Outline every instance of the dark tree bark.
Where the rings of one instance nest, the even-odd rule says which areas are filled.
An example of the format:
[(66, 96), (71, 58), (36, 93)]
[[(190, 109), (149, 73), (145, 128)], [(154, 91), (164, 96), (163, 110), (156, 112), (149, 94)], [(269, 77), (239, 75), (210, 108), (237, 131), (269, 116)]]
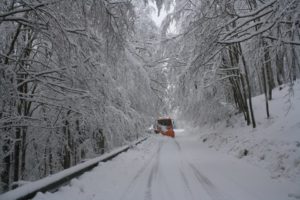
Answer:
[(244, 77), (241, 73), (240, 77), (241, 75), (240, 79), (241, 79), (243, 94), (244, 104), (244, 110), (246, 117), (247, 125), (250, 125), (251, 123), (249, 112), (247, 101), (247, 97), (245, 85)]
[(248, 67), (242, 51), (241, 45), (239, 43), (240, 56), (241, 54), (242, 62), (244, 67), (246, 83), (247, 83), (248, 93), (249, 107), (252, 121), (252, 125), (254, 129), (256, 127), (256, 123), (254, 115), (254, 113), (252, 105), (252, 99), (251, 88), (249, 78), (248, 71)]
[(283, 60), (284, 56), (283, 58), (283, 53), (279, 50), (276, 55), (276, 65), (277, 77), (276, 75), (277, 79), (278, 85), (282, 85), (285, 81), (284, 79), (285, 75), (284, 68)]
[[(248, 107), (247, 102), (245, 86), (242, 74), (240, 74), (240, 70), (235, 70), (226, 73), (230, 73), (227, 75), (233, 74), (239, 76), (239, 78), (235, 77), (231, 77), (230, 80), (231, 84), (232, 82), (233, 94), (237, 95), (233, 98), (236, 100), (236, 104), (237, 104), (240, 111), (243, 112), (245, 120), (249, 126), (250, 122), (250, 119)], [(228, 47), (229, 49), (229, 56), (230, 64), (232, 67), (236, 67), (238, 66), (239, 58), (239, 53), (237, 47), (234, 45), (232, 45)]]
[(70, 140), (71, 135), (69, 127), (69, 121), (67, 120), (65, 120), (65, 125), (63, 129), (64, 129), (63, 131), (65, 136), (64, 140), (65, 140), (64, 150), (63, 161), (63, 168), (66, 169), (70, 167), (71, 167), (71, 151)]
[(272, 100), (272, 91), (275, 86), (273, 73), (271, 65), (271, 60), (270, 56), (269, 49), (267, 46), (267, 44), (264, 40), (263, 42), (264, 50), (264, 60), (266, 72), (267, 83), (268, 99), (271, 100)]
[(270, 117), (269, 110), (268, 98), (267, 93), (267, 88), (266, 73), (265, 67), (266, 66), (262, 65), (262, 72), (263, 84), (264, 88), (265, 100), (266, 110), (267, 118), (268, 118)]
[(9, 190), (10, 182), (10, 177), (11, 171), (10, 173), (11, 167), (11, 154), (8, 154), (10, 150), (11, 146), (11, 141), (8, 137), (5, 141), (5, 145), (3, 146), (2, 147), (2, 151), (4, 155), (7, 154), (4, 158), (3, 161), (4, 168), (1, 174), (1, 179), (2, 183), (4, 183), (2, 187), (2, 191), (6, 191)]

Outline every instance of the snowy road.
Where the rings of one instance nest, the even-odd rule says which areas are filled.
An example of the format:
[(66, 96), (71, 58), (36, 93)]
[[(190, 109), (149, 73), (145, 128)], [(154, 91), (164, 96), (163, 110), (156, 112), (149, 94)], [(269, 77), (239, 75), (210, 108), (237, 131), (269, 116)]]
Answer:
[(106, 163), (102, 163), (96, 168), (90, 172), (86, 173), (79, 178), (72, 180), (70, 186), (65, 186), (55, 193), (38, 194), (34, 199), (53, 200), (65, 199), (92, 200), (127, 200), (139, 199), (150, 200), (186, 200), (197, 200), (277, 200), (294, 199), (293, 194), (299, 190), (296, 186), (291, 183), (280, 182), (276, 180), (270, 179), (268, 173), (261, 169), (251, 166), (243, 161), (230, 156), (221, 154), (206, 147), (194, 137), (183, 132), (177, 131), (175, 139), (155, 135), (151, 137), (146, 141), (111, 161)]

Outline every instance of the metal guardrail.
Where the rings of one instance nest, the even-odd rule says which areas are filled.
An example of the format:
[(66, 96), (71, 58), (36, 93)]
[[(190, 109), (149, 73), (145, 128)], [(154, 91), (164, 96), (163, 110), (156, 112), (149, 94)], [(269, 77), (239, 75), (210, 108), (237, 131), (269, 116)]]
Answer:
[(71, 179), (75, 178), (92, 169), (97, 166), (99, 162), (104, 162), (108, 161), (112, 159), (121, 153), (125, 152), (133, 146), (131, 145), (136, 145), (146, 140), (149, 137), (145, 137), (136, 141), (129, 145), (124, 146), (116, 149), (111, 152), (104, 154), (99, 157), (92, 159), (62, 171), (52, 175), (28, 184), (24, 185), (13, 190), (7, 192), (0, 195), (0, 200), (14, 200), (19, 199), (17, 200), (31, 199), (39, 192), (56, 191), (60, 186), (68, 184)]

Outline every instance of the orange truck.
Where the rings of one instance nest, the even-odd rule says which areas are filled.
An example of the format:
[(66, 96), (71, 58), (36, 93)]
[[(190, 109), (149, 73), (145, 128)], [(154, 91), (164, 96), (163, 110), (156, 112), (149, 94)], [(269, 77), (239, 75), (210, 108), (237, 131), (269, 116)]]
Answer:
[(167, 117), (168, 118), (161, 118), (157, 119), (154, 125), (154, 130), (156, 134), (161, 133), (163, 135), (168, 136), (174, 138), (175, 136), (174, 129), (173, 131), (174, 126), (174, 122), (171, 118)]

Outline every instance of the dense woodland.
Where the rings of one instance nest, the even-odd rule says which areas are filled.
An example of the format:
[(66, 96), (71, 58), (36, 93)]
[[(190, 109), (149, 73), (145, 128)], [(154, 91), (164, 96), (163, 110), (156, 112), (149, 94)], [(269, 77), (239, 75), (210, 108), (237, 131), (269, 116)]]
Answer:
[(77, 164), (85, 159), (93, 157), (138, 138), (145, 132), (145, 127), (150, 125), (162, 104), (163, 91), (160, 86), (153, 82), (151, 77), (163, 78), (164, 74), (146, 67), (144, 63), (153, 59), (157, 46), (149, 44), (149, 39), (154, 40), (158, 35), (158, 29), (147, 15), (138, 12), (149, 13), (143, 2), (137, 2), (134, 6), (130, 1), (80, 0), (71, 1), (33, 0), (26, 1), (10, 0), (0, 1), (0, 109), (1, 184), (2, 190), (12, 189), (23, 180), (28, 181), (35, 180)]
[(240, 0), (188, 1), (177, 0), (173, 11), (164, 22), (163, 33), (167, 33), (168, 27), (175, 20), (180, 31), (175, 35), (170, 35), (162, 41), (162, 47), (170, 59), (170, 67), (176, 77), (175, 85), (172, 90), (173, 94), (172, 106), (177, 112), (181, 118), (196, 125), (212, 124), (224, 119), (230, 118), (233, 114), (242, 113), (248, 125), (256, 127), (255, 114), (252, 107), (251, 97), (265, 93), (266, 117), (270, 117), (272, 112), (267, 103), (272, 100), (272, 90), (276, 87), (284, 84), (290, 86), (290, 95), (292, 95), (293, 83), (300, 75), (300, 2), (296, 0)]
[[(26, 181), (33, 181), (70, 167), (86, 159), (94, 157), (142, 136), (156, 117), (163, 114), (175, 114), (181, 119), (197, 125), (212, 124), (221, 120), (230, 118), (234, 113), (242, 113), (248, 125), (256, 126), (255, 115), (252, 110), (251, 97), (260, 94), (265, 94), (266, 118), (273, 114), (267, 103), (272, 100), (272, 91), (276, 86), (288, 84), (292, 90), (293, 83), (300, 75), (300, 2), (296, 0), (155, 0), (158, 11), (174, 9), (168, 15), (159, 29), (149, 16), (153, 11), (148, 1), (110, 0), (1, 0), (0, 5), (0, 157), (1, 191), (9, 190)], [(170, 26), (176, 26), (176, 33), (170, 31)]]

